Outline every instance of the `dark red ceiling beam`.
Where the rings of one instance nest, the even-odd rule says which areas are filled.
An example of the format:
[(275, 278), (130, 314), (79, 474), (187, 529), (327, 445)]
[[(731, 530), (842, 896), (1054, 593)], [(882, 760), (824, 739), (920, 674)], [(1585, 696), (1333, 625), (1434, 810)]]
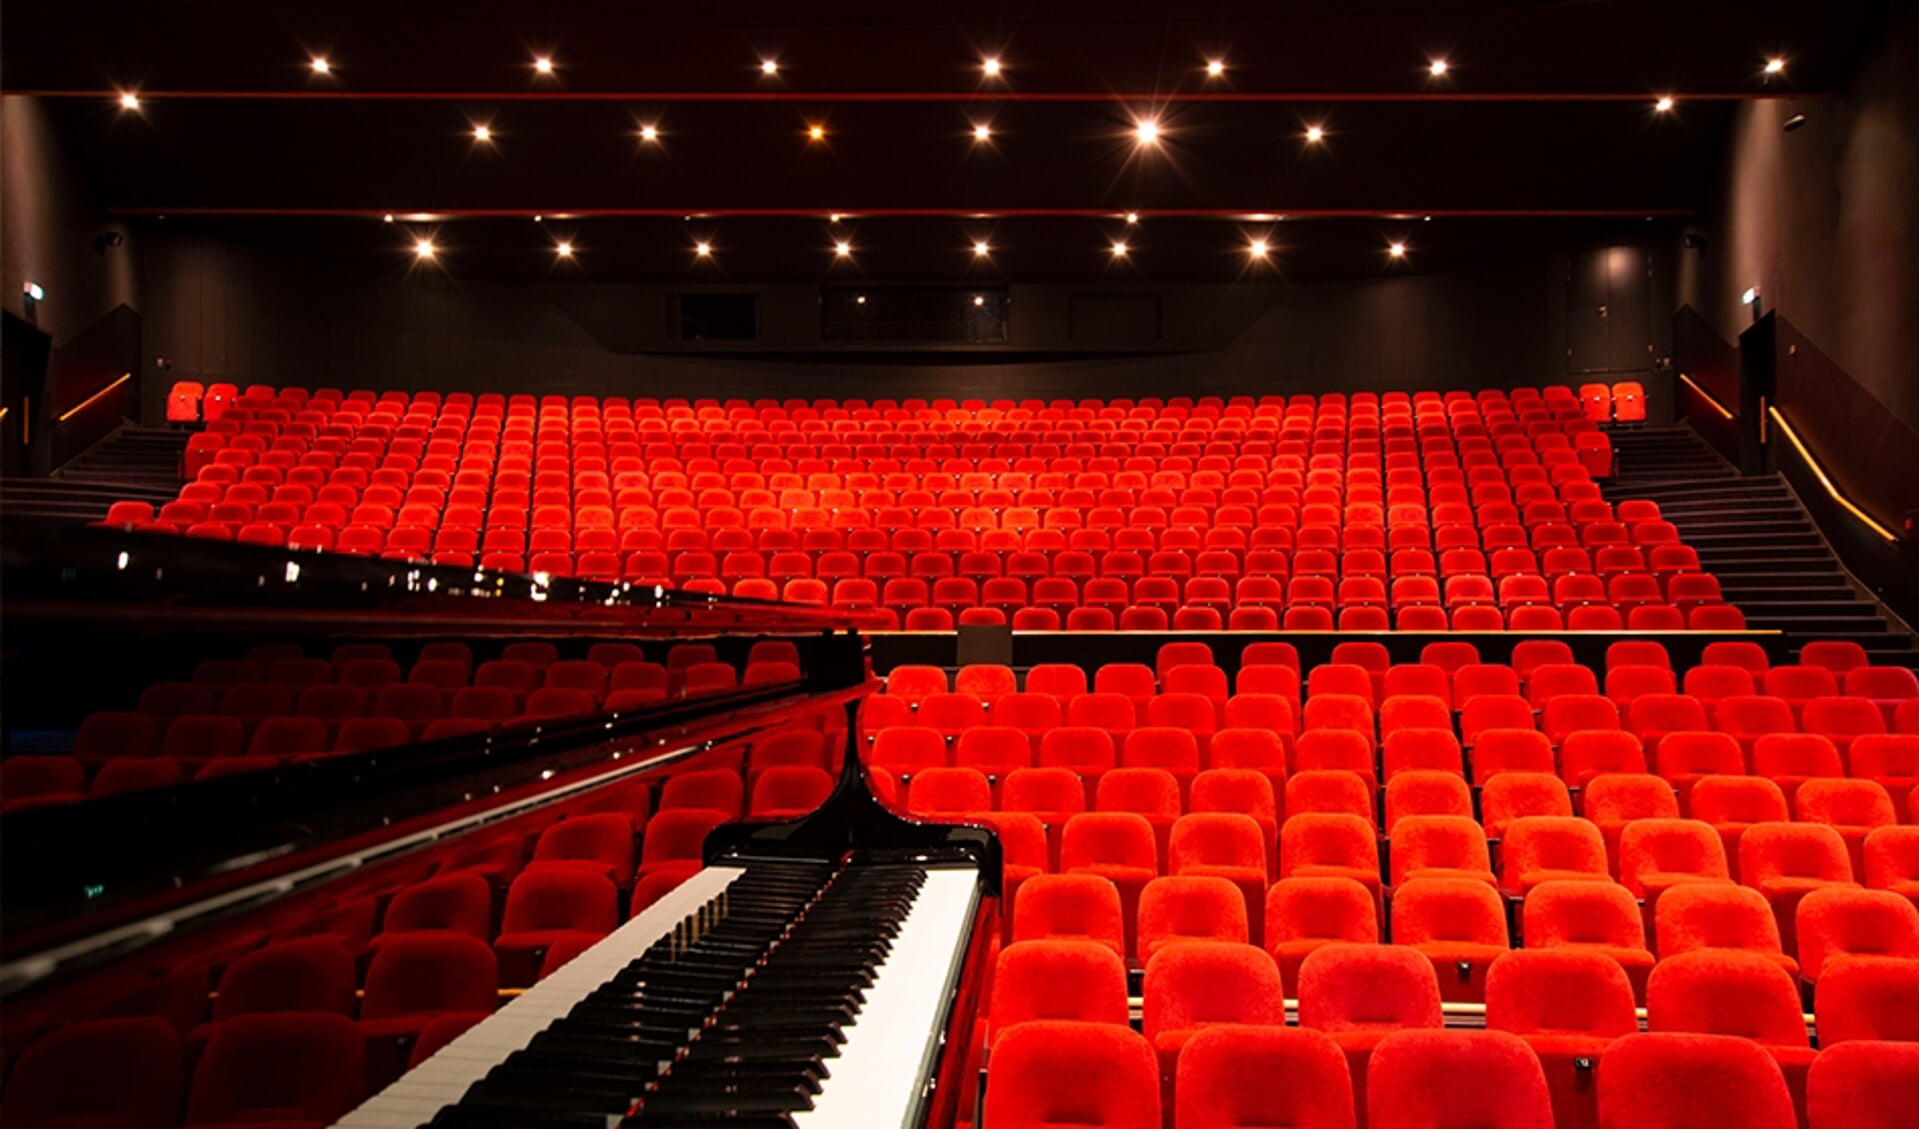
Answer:
[(1669, 94), (1680, 102), (1722, 102), (1824, 97), (1822, 92), (1771, 90), (1690, 92), (1686, 91), (1598, 92), (1437, 91), (1371, 92), (1291, 91), (1197, 91), (1139, 92), (980, 91), (968, 92), (914, 91), (575, 91), (524, 90), (514, 91), (279, 90), (252, 91), (115, 89), (94, 90), (0, 88), (5, 96), (116, 101), (126, 93), (134, 93), (143, 101), (166, 100), (480, 102), (779, 103), (784, 104), (856, 103), (1011, 103), (1145, 104), (1208, 103), (1645, 103)]
[[(619, 218), (814, 218), (837, 214), (849, 219), (896, 218), (1009, 219), (1032, 218), (1112, 218), (1132, 214), (1111, 208), (993, 209), (915, 208), (737, 208), (716, 210), (683, 208), (463, 208), (449, 209), (403, 208), (385, 209), (306, 207), (132, 206), (107, 207), (108, 214), (127, 216), (182, 216), (382, 219), (389, 214), (399, 222), (434, 222), (446, 219), (543, 217), (553, 219)], [(1263, 215), (1278, 220), (1341, 218), (1376, 218), (1400, 222), (1420, 218), (1593, 218), (1682, 217), (1694, 215), (1694, 210), (1667, 208), (1619, 209), (1417, 209), (1288, 209), (1251, 207), (1243, 208), (1141, 208), (1135, 213), (1143, 219), (1184, 218), (1240, 220)]]

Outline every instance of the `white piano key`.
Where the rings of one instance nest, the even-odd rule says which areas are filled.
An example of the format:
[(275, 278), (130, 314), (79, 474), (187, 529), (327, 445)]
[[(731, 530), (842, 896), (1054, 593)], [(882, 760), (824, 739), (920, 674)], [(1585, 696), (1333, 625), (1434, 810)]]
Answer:
[(473, 1083), (567, 1012), (581, 1000), (638, 957), (701, 906), (715, 898), (746, 871), (738, 867), (709, 867), (700, 871), (572, 961), (442, 1048), (426, 1061), (335, 1123), (338, 1129), (413, 1129), (431, 1120), (438, 1110), (459, 1100)]
[(830, 1072), (812, 1109), (795, 1113), (792, 1120), (802, 1129), (906, 1129), (919, 1124), (919, 1102), (946, 1027), (946, 1010), (964, 958), (979, 897), (977, 868), (930, 870), (885, 960), (877, 967), (875, 979), (838, 1055), (827, 1063)]

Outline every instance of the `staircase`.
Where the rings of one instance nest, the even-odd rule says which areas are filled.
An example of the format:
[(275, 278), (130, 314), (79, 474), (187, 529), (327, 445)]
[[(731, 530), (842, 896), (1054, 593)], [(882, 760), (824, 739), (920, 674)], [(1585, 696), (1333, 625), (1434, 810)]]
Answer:
[(1608, 501), (1639, 498), (1655, 500), (1689, 546), (1696, 549), (1705, 570), (1717, 576), (1727, 600), (1744, 610), (1749, 627), (1783, 631), (1794, 639), (1850, 639), (1865, 647), (1876, 664), (1919, 666), (1911, 631), (1850, 577), (1790, 487), (1779, 475), (1742, 477), (1688, 427), (1612, 431), (1616, 455), (1616, 477), (1604, 487)]
[(179, 466), (189, 433), (167, 429), (125, 427), (49, 478), (0, 478), (0, 509), (10, 514), (82, 521), (101, 521), (112, 502), (124, 500), (148, 501), (157, 507), (177, 497), (181, 486)]

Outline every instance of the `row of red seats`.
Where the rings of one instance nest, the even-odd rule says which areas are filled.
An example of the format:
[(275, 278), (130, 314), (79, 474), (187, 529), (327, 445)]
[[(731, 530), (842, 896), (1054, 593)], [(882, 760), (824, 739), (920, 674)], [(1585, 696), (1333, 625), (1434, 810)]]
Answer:
[(1063, 1123), (1117, 1129), (1207, 1129), (1229, 1125), (1288, 1125), (1330, 1129), (1413, 1129), (1465, 1125), (1520, 1129), (1592, 1125), (1675, 1129), (1722, 1123), (1752, 1129), (1893, 1129), (1919, 1118), (1919, 1047), (1861, 1040), (1806, 1057), (1796, 1095), (1772, 1046), (1738, 1035), (1640, 1031), (1600, 973), (1588, 965), (1512, 955), (1501, 973), (1510, 990), (1487, 1031), (1442, 1031), (1439, 1013), (1421, 1014), (1418, 995), (1382, 1020), (1366, 1006), (1386, 983), (1417, 988), (1416, 972), (1370, 953), (1335, 953), (1316, 966), (1314, 1003), (1303, 1001), (1299, 1029), (1288, 1028), (1263, 991), (1251, 988), (1241, 1000), (1222, 988), (1235, 954), (1194, 951), (1168, 960), (1161, 978), (1184, 1007), (1149, 1022), (1144, 1036), (1116, 1023), (1041, 1018), (1017, 1025), (998, 1041), (987, 1078), (982, 1121), (999, 1129), (1046, 1129)]
[(1578, 391), (1588, 418), (1601, 423), (1611, 420), (1621, 422), (1644, 422), (1647, 417), (1644, 386), (1640, 381), (1621, 381), (1610, 384), (1595, 382), (1582, 384)]
[[(737, 551), (729, 560), (735, 566), (730, 573), (722, 562), (686, 560), (676, 572), (673, 562), (606, 557), (618, 548), (590, 549), (579, 546), (569, 536), (565, 547), (550, 539), (547, 548), (483, 549), (480, 532), (498, 529), (503, 534), (526, 530), (530, 517), (536, 540), (541, 533), (571, 533), (577, 523), (580, 532), (609, 532), (625, 527), (672, 529), (706, 525), (746, 528), (756, 524), (768, 528), (787, 526), (790, 515), (803, 526), (856, 525), (869, 521), (884, 525), (889, 521), (902, 526), (946, 527), (957, 532), (962, 525), (969, 534), (983, 532), (1025, 533), (1027, 528), (1042, 529), (1048, 525), (1061, 530), (1105, 523), (1146, 532), (1155, 529), (1155, 519), (1169, 527), (1212, 528), (1217, 520), (1231, 530), (1258, 529), (1257, 523), (1268, 519), (1263, 507), (1257, 515), (1252, 505), (1214, 509), (1205, 503), (1181, 507), (1168, 479), (1164, 501), (1173, 504), (1169, 510), (1146, 504), (1157, 499), (1130, 494), (1124, 499), (1132, 507), (1130, 515), (1117, 506), (1111, 511), (1005, 506), (1020, 499), (1010, 494), (996, 500), (1006, 508), (975, 505), (958, 509), (959, 506), (988, 500), (982, 495), (1000, 489), (985, 473), (975, 473), (970, 496), (945, 498), (954, 508), (938, 508), (942, 498), (930, 489), (936, 482), (915, 483), (909, 472), (920, 470), (930, 477), (933, 467), (916, 468), (900, 462), (904, 487), (926, 487), (923, 505), (935, 508), (897, 507), (898, 519), (889, 519), (885, 507), (863, 508), (850, 495), (829, 509), (810, 508), (798, 504), (802, 500), (826, 501), (820, 496), (804, 500), (797, 495), (775, 494), (768, 478), (760, 487), (747, 487), (749, 479), (740, 479), (742, 494), (733, 492), (734, 478), (720, 479), (721, 464), (714, 456), (726, 456), (740, 464), (733, 474), (760, 476), (767, 472), (767, 460), (785, 454), (778, 446), (771, 451), (758, 451), (758, 461), (750, 457), (758, 449), (735, 443), (738, 452), (725, 452), (726, 443), (700, 445), (696, 455), (691, 448), (640, 449), (636, 439), (628, 460), (629, 473), (644, 468), (645, 484), (628, 483), (621, 499), (611, 494), (620, 483), (576, 478), (580, 474), (601, 476), (618, 470), (610, 461), (611, 450), (591, 432), (587, 441), (593, 449), (580, 457), (589, 461), (573, 464), (560, 452), (570, 451), (574, 436), (563, 434), (554, 450), (556, 461), (549, 464), (535, 440), (533, 404), (525, 403), (523, 453), (507, 454), (491, 439), (478, 439), (465, 425), (470, 421), (497, 420), (498, 430), (481, 433), (509, 444), (515, 404), (461, 401), (456, 409), (451, 398), (410, 404), (400, 396), (385, 402), (396, 407), (406, 405), (403, 417), (398, 411), (361, 413), (355, 409), (326, 413), (310, 407), (310, 398), (295, 395), (274, 409), (259, 403), (242, 404), (220, 421), (222, 425), (239, 426), (242, 418), (258, 410), (264, 418), (246, 423), (247, 432), (209, 432), (194, 441), (220, 447), (213, 467), (250, 477), (256, 471), (277, 476), (270, 484), (264, 477), (254, 482), (232, 482), (223, 488), (214, 481), (196, 482), (188, 487), (199, 500), (171, 503), (164, 513), (148, 525), (212, 538), (229, 536), (264, 544), (287, 544), (338, 549), (346, 545), (353, 551), (404, 555), (414, 559), (431, 554), (447, 563), (490, 565), (562, 575), (579, 574), (613, 580), (640, 571), (639, 580), (669, 579), (684, 584), (713, 580), (736, 582), (757, 578), (771, 566), (763, 559), (751, 561)], [(1396, 536), (1400, 530), (1417, 534), (1428, 550), (1435, 544), (1424, 523), (1429, 520), (1440, 522), (1439, 530), (1453, 529), (1443, 521), (1462, 520), (1475, 550), (1483, 545), (1475, 527), (1482, 522), (1499, 529), (1498, 521), (1510, 520), (1518, 534), (1514, 547), (1531, 547), (1536, 539), (1540, 550), (1553, 546), (1579, 547), (1583, 535), (1571, 524), (1564, 523), (1570, 516), (1564, 504), (1598, 500), (1595, 492), (1560, 498), (1551, 484), (1559, 480), (1570, 486), (1581, 481), (1580, 477), (1548, 473), (1546, 464), (1579, 470), (1564, 429), (1585, 422), (1570, 392), (1565, 389), (1535, 401), (1522, 396), (1523, 410), (1499, 397), (1386, 401), (1385, 418), (1396, 418), (1395, 409), (1403, 410), (1408, 446), (1398, 452), (1376, 448), (1371, 454), (1354, 455), (1362, 461), (1385, 454), (1386, 462), (1367, 471), (1363, 466), (1351, 469), (1354, 475), (1372, 474), (1370, 481), (1361, 477), (1353, 489), (1366, 491), (1373, 504), (1353, 506), (1355, 495), (1345, 495), (1346, 509), (1338, 505), (1348, 468), (1343, 457), (1351, 448), (1345, 447), (1346, 419), (1342, 400), (1307, 401), (1294, 406), (1317, 417), (1323, 405), (1327, 409), (1321, 432), (1337, 433), (1342, 444), (1340, 456), (1320, 455), (1306, 461), (1313, 448), (1304, 440), (1279, 440), (1301, 444), (1298, 454), (1279, 455), (1280, 458), (1297, 459), (1296, 468), (1281, 472), (1292, 477), (1287, 497), (1294, 507), (1280, 506), (1270, 518), (1275, 533), (1306, 518), (1304, 531), (1323, 529), (1335, 535), (1334, 546), (1342, 546), (1347, 539), (1339, 534), (1339, 524), (1363, 523), (1354, 528), (1372, 528), (1379, 535), (1377, 552), (1386, 550), (1385, 526), (1390, 516)], [(350, 513), (342, 504), (334, 522), (317, 509), (341, 504), (314, 500), (305, 511), (291, 497), (285, 502), (265, 500), (267, 485), (280, 488), (282, 470), (325, 471), (329, 483), (336, 474), (350, 473), (359, 476), (353, 485), (342, 482), (343, 489), (366, 489), (355, 500)], [(1483, 403), (1490, 429), (1475, 437), (1472, 433), (1462, 436), (1462, 447), (1470, 439), (1475, 445), (1464, 452), (1471, 462), (1463, 464), (1449, 437), (1428, 453), (1439, 462), (1431, 466), (1432, 494), (1425, 493), (1428, 473), (1420, 467), (1421, 454), (1411, 427), (1415, 411), (1421, 411), (1429, 419), (1444, 422), (1450, 434), (1450, 423), (1480, 417)], [(715, 487), (696, 496), (684, 488), (695, 483), (679, 479), (677, 486), (691, 505), (678, 512), (670, 507), (625, 506), (616, 513), (613, 502), (640, 500), (625, 494), (644, 489), (648, 502), (665, 502), (664, 496), (654, 497), (655, 476), (706, 473)], [(1112, 475), (1138, 474), (1139, 485), (1150, 493), (1148, 475), (1182, 475), (1163, 468), (1190, 456), (1159, 449), (1139, 457), (1139, 470), (1127, 472), (1118, 456), (1110, 459)], [(1069, 481), (1056, 465), (1050, 471), (1044, 457), (1076, 458), (1075, 452), (1038, 452), (1032, 472), (1015, 471), (1010, 460), (996, 460), (991, 444), (983, 445), (974, 465), (1009, 474), (1060, 474), (1060, 485), (1063, 490)], [(1196, 470), (1192, 482), (1212, 475), (1205, 489), (1236, 490), (1228, 482), (1230, 444), (1216, 456), (1208, 456), (1195, 444), (1196, 457), (1221, 459), (1220, 470)], [(913, 603), (913, 594), (903, 591), (890, 601), (876, 590), (871, 596), (871, 603), (889, 605), (894, 618), (917, 607), (941, 607), (929, 591), (923, 603)], [(314, 442), (340, 444), (340, 451), (313, 452), (328, 465), (298, 466), (307, 455), (308, 434), (280, 437), (284, 428), (304, 428)], [(926, 556), (925, 580), (956, 570), (958, 563), (943, 554)], [(1392, 499), (1382, 489), (1392, 483), (1380, 477), (1383, 471), (1406, 475), (1398, 483), (1399, 499), (1416, 503), (1395, 508), (1390, 515), (1385, 504)], [(546, 405), (539, 410), (544, 419), (556, 412), (569, 418), (582, 418), (562, 405)], [(392, 490), (394, 505), (383, 505), (367, 499), (376, 490)], [(890, 454), (885, 447), (877, 447), (868, 454), (869, 465), (878, 466)], [(282, 456), (277, 462), (292, 462), (285, 467), (254, 466), (257, 457)], [(750, 516), (741, 509), (751, 489), (759, 492), (753, 500), (762, 503)], [(551, 513), (544, 518), (536, 503), (544, 487), (549, 495)], [(1230, 596), (1216, 609), (1224, 626), (1234, 606)], [(1090, 478), (1084, 486), (1073, 486), (1083, 492), (1089, 504), (1099, 501)], [(1355, 403), (1355, 421), (1366, 408), (1380, 412), (1379, 401)], [(1594, 544), (1627, 544), (1624, 526), (1618, 526), (1619, 539), (1592, 540)], [(1518, 523), (1523, 519), (1547, 522), (1533, 535)], [(855, 585), (842, 603), (857, 607), (863, 601)], [(1554, 519), (1562, 522), (1565, 538), (1546, 536)], [(493, 478), (496, 460), (501, 473), (524, 476), (525, 482)], [(1306, 496), (1319, 489), (1332, 505), (1316, 505)], [(370, 485), (369, 475), (390, 475), (391, 486)], [(1070, 619), (1072, 608), (1041, 608), (1054, 613), (1052, 618)], [(1504, 508), (1506, 513), (1478, 512), (1467, 503)], [(1278, 417), (1295, 421), (1301, 429), (1312, 426), (1302, 414)], [(1245, 491), (1245, 502), (1257, 502), (1252, 483), (1237, 488)], [(1670, 527), (1648, 522), (1648, 528), (1663, 526), (1661, 545), (1671, 541)], [(439, 430), (441, 420), (451, 414), (455, 422), (455, 430)], [(367, 466), (347, 466), (343, 459), (367, 460)], [(861, 566), (874, 574), (861, 579), (883, 578), (874, 566)], [(687, 519), (682, 525), (673, 525), (675, 513), (684, 513)], [(1209, 619), (1201, 610), (1188, 617), (1195, 622)], [(139, 523), (130, 510), (114, 516)], [(1225, 495), (1212, 495), (1213, 504), (1230, 503)], [(1517, 500), (1529, 503), (1524, 515), (1512, 503)], [(470, 450), (479, 460), (469, 465), (463, 461)], [(954, 475), (950, 487), (959, 487), (964, 474)], [(1536, 488), (1537, 493), (1517, 495), (1515, 489)], [(268, 439), (287, 448), (267, 450)], [(533, 473), (544, 465), (545, 484)], [(438, 454), (429, 454), (429, 445), (441, 443)], [(1354, 616), (1372, 624), (1377, 618), (1371, 615)], [(902, 561), (901, 577), (914, 567)], [(1235, 473), (1259, 476), (1251, 467)], [(1449, 506), (1460, 512), (1451, 518), (1444, 511)], [(1128, 605), (1110, 609), (1116, 618)], [(499, 412), (498, 416), (474, 415), (488, 410)], [(763, 586), (753, 585), (755, 595), (764, 595)], [(481, 503), (491, 503), (492, 510), (483, 514)], [(1410, 460), (1395, 468), (1390, 465), (1396, 459)], [(1437, 509), (1428, 514), (1425, 503), (1431, 501)], [(1240, 569), (1237, 557), (1227, 575)], [(399, 460), (383, 469), (380, 460)], [(1108, 473), (1103, 467), (1089, 472), (1103, 476)], [(246, 501), (232, 491), (249, 491)], [(957, 458), (963, 453), (958, 446), (949, 456)], [(791, 472), (799, 487), (797, 463)], [(454, 498), (451, 492), (467, 491), (463, 498)], [(1184, 601), (1198, 609), (1205, 606), (1192, 600)], [(932, 616), (917, 617), (923, 627)], [(876, 473), (871, 485), (879, 487), (881, 480)], [(1194, 503), (1204, 503), (1206, 498), (1190, 496)], [(1254, 406), (1243, 404), (1250, 419)], [(1170, 620), (1178, 605), (1166, 609)], [(711, 463), (711, 470), (701, 470), (700, 463)], [(430, 460), (445, 460), (443, 464), (427, 465)], [(462, 505), (472, 512), (461, 518)], [(689, 426), (698, 422), (694, 417), (684, 420)], [(801, 516), (815, 512), (821, 520)], [(1011, 614), (1015, 609), (1002, 607), (1002, 614)], [(808, 573), (818, 570), (809, 560)], [(857, 459), (851, 448), (844, 456)], [(453, 516), (453, 522), (445, 523), (442, 516)], [(940, 610), (958, 611), (956, 604)], [(316, 418), (297, 422), (295, 416)], [(1531, 471), (1521, 482), (1520, 471)], [(321, 427), (330, 432), (340, 433), (320, 435)], [(1096, 460), (1092, 446), (1086, 454)], [(576, 549), (584, 559), (573, 559)], [(1652, 602), (1664, 602), (1663, 593)], [(1270, 445), (1265, 439), (1249, 441)], [(1196, 537), (1195, 548), (1205, 543)], [(1271, 406), (1276, 415), (1280, 410), (1277, 404)], [(605, 496), (589, 498), (586, 492)], [(900, 502), (908, 501), (904, 496), (893, 498)], [(1316, 521), (1327, 521), (1325, 526), (1314, 525)], [(688, 455), (690, 461), (682, 461), (680, 455)], [(1678, 601), (1681, 612), (1688, 606)], [(401, 435), (410, 429), (418, 434)], [(1388, 436), (1387, 447), (1396, 441)], [(263, 433), (254, 433), (253, 428), (261, 428)]]

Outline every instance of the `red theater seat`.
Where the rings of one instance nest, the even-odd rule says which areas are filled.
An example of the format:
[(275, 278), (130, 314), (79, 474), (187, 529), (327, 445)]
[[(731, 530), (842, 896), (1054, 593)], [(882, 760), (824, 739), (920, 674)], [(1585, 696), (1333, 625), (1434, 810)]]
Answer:
[(1523, 1039), (1501, 1031), (1443, 1031), (1415, 1030), (1386, 1035), (1373, 1051), (1368, 1069), (1367, 1090), (1368, 1124), (1372, 1129), (1432, 1129), (1439, 1126), (1481, 1125), (1489, 1129), (1554, 1129), (1554, 1113), (1549, 1088), (1537, 1056)]
[(357, 1026), (345, 1016), (317, 1014), (248, 1015), (216, 1024), (195, 1069), (186, 1118), (191, 1125), (283, 1123), (329, 1125), (357, 1106), (365, 1094), (366, 1042)]
[(1174, 1123), (1179, 1126), (1207, 1127), (1283, 1125), (1309, 1129), (1352, 1129), (1355, 1123), (1354, 1098), (1346, 1061), (1337, 1043), (1324, 1033), (1299, 1029), (1236, 1026), (1201, 1029), (1190, 1036), (1178, 1059)]
[(158, 1018), (119, 1018), (76, 1023), (39, 1038), (24, 1050), (13, 1068), (0, 1104), (0, 1116), (8, 1126), (97, 1126), (115, 1129), (169, 1129), (177, 1123), (184, 1085), (184, 1055), (179, 1038), (170, 1024)]
[(1125, 1028), (1128, 1022), (1126, 967), (1116, 952), (1097, 942), (1061, 939), (1018, 941), (1000, 952), (994, 972), (988, 1020), (990, 1046), (1016, 1025), (1038, 1021), (1069, 1021), (1107, 1024)]
[(1600, 1063), (1598, 1097), (1600, 1129), (1691, 1129), (1712, 1125), (1737, 1125), (1744, 1129), (1793, 1129), (1797, 1122), (1794, 1103), (1779, 1066), (1762, 1046), (1745, 1038), (1711, 1034), (1642, 1033), (1623, 1036), (1608, 1047)]
[(1021, 1024), (1004, 1033), (995, 1047), (982, 1109), (982, 1123), (1000, 1129), (1049, 1129), (1064, 1124), (1098, 1126), (1102, 1129), (1162, 1129), (1157, 1061), (1150, 1042), (1127, 1028), (1114, 1024), (1041, 1021)]

